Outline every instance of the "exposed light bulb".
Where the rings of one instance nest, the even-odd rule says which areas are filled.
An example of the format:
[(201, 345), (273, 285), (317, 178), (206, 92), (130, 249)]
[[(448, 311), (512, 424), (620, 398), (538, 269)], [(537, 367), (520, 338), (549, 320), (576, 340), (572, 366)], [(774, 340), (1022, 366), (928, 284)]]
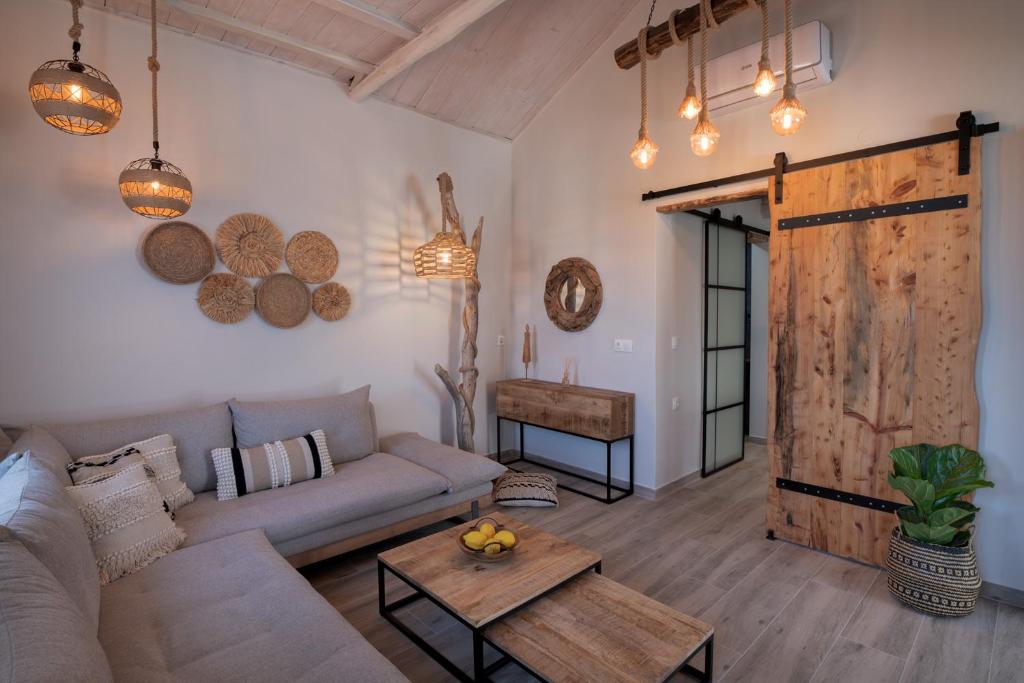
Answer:
[(83, 98), (82, 86), (78, 84), (69, 84), (69, 91), (71, 99), (77, 102), (81, 102)]
[(645, 133), (641, 133), (630, 153), (630, 157), (637, 168), (646, 169), (654, 164), (659, 148)]
[(438, 252), (438, 259), (440, 263), (445, 264), (449, 264), (451, 260), (451, 252), (446, 250)]
[(161, 186), (159, 182), (154, 180), (150, 184), (151, 189), (155, 192), (159, 192)]
[(795, 86), (788, 83), (785, 87), (783, 96), (770, 112), (770, 119), (773, 130), (780, 135), (791, 135), (797, 132), (807, 115), (806, 110), (795, 95)]
[(720, 134), (716, 127), (706, 118), (702, 118), (695, 127), (690, 137), (691, 150), (698, 156), (708, 156), (714, 152), (717, 146), (720, 136)]
[(770, 96), (776, 87), (776, 79), (770, 65), (762, 61), (759, 66), (759, 71), (755, 79), (753, 86), (754, 91), (758, 96), (763, 97)]
[(700, 112), (701, 108), (700, 102), (696, 95), (696, 88), (691, 80), (687, 86), (685, 95), (679, 107), (678, 112), (679, 117), (691, 120), (695, 119)]

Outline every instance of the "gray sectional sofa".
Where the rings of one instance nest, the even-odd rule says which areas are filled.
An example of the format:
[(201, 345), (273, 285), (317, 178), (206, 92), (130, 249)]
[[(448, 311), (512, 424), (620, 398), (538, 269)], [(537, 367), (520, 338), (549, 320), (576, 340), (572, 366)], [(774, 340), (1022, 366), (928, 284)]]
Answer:
[[(344, 397), (260, 404), (223, 403), (175, 413), (80, 424), (59, 424), (26, 428), (8, 452), (30, 454), (0, 479), (0, 681), (405, 681), (404, 676), (378, 652), (293, 568), (452, 514), (457, 509), (469, 514), (491, 492), (491, 482), (505, 470), (489, 459), (453, 449), (409, 433), (379, 440), (368, 399), (338, 403)], [(63, 487), (71, 483), (65, 468), (74, 458), (103, 452), (162, 433), (174, 436), (185, 482), (196, 494), (195, 501), (177, 511), (175, 520), (188, 536), (183, 546), (139, 571), (101, 587), (82, 520)], [(218, 502), (210, 450), (258, 437), (261, 424), (282, 438), (290, 438), (322, 427), (334, 458), (330, 425), (309, 424), (333, 419), (340, 457), (334, 476)]]

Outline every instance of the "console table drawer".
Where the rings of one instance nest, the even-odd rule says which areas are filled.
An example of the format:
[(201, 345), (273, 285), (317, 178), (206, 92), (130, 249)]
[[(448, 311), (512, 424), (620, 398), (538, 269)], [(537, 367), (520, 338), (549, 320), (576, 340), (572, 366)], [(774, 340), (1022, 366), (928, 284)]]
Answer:
[(634, 430), (635, 396), (630, 393), (527, 379), (498, 381), (496, 385), (496, 416), (569, 433), (604, 440), (612, 441), (632, 435)]

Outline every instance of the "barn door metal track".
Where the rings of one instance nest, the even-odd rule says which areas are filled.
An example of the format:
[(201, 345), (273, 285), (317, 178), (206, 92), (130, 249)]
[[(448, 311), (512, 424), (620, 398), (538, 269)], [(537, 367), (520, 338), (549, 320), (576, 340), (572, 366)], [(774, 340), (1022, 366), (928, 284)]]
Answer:
[(838, 211), (780, 219), (776, 222), (779, 229), (792, 229), (823, 226), (833, 224), (865, 221), (907, 215), (966, 208), (968, 204), (968, 195), (963, 194), (937, 198), (918, 200), (860, 208), (854, 208)]
[(894, 512), (905, 505), (903, 504), (839, 490), (813, 484), (805, 483), (783, 478), (776, 478), (776, 484), (777, 488), (871, 509), (886, 512)]
[(953, 141), (958, 141), (958, 174), (963, 175), (970, 173), (970, 138), (999, 131), (999, 123), (977, 124), (972, 111), (964, 111), (957, 117), (955, 130), (818, 158), (789, 164), (783, 153), (776, 155), (773, 167), (672, 188), (646, 192), (640, 197), (644, 201), (752, 180), (773, 177), (776, 184), (776, 201), (781, 202), (783, 195), (782, 188), (783, 174), (918, 147)]

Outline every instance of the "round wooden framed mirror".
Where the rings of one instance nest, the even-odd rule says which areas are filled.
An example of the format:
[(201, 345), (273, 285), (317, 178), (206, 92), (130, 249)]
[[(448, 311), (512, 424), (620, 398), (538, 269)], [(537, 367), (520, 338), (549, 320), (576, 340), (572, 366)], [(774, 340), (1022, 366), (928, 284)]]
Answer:
[(591, 325), (599, 313), (603, 299), (603, 290), (601, 280), (595, 267), (587, 260), (577, 257), (571, 257), (560, 261), (552, 267), (546, 281), (544, 297), (545, 309), (550, 320), (561, 330), (573, 332), (585, 329)]

